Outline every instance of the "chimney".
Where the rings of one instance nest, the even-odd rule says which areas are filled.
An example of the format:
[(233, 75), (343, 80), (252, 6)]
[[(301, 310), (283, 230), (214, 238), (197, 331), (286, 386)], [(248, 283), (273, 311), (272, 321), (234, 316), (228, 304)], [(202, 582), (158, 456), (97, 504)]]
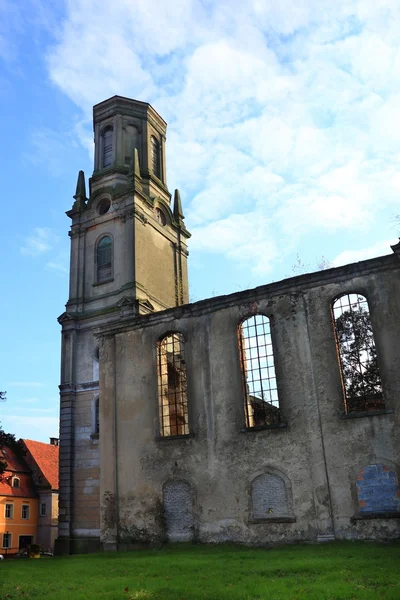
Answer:
[(59, 446), (59, 438), (54, 437), (50, 437), (50, 445), (57, 446)]

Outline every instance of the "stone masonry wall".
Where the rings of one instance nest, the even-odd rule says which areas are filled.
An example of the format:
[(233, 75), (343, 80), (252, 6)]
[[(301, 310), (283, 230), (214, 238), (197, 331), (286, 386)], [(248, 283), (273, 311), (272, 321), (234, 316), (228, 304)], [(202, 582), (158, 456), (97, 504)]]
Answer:
[[(393, 255), (300, 277), (256, 289), (177, 308), (103, 328), (100, 357), (101, 430), (101, 537), (110, 548), (137, 542), (164, 539), (167, 532), (163, 503), (163, 488), (168, 480), (189, 481), (194, 493), (193, 516), (197, 539), (204, 542), (234, 541), (255, 544), (272, 542), (337, 538), (363, 539), (367, 538), (392, 539), (399, 536), (399, 519), (384, 515), (373, 518), (360, 511), (357, 494), (357, 474), (368, 465), (390, 464), (397, 477), (400, 460), (400, 345), (400, 261)], [(335, 340), (332, 327), (331, 304), (339, 294), (362, 293), (368, 299), (387, 409), (374, 414), (345, 414)], [(258, 430), (245, 430), (243, 399), (237, 329), (241, 320), (253, 314), (264, 314), (270, 317), (278, 391), (284, 419), (280, 426)], [(157, 340), (170, 331), (182, 332), (185, 340), (190, 436), (169, 439), (159, 438), (156, 353)], [(270, 473), (280, 476), (286, 488), (265, 491), (264, 500), (283, 507), (285, 496), (291, 511), (284, 515), (269, 513), (276, 518), (254, 519), (251, 497), (252, 484), (258, 476)]]

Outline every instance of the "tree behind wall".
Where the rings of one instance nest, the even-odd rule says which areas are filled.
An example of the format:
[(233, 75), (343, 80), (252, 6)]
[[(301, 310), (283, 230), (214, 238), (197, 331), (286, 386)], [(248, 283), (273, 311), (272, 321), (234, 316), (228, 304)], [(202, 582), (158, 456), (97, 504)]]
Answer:
[(343, 380), (349, 411), (356, 411), (368, 409), (368, 404), (379, 404), (382, 400), (382, 388), (373, 333), (369, 312), (362, 307), (355, 308), (345, 311), (335, 320), (338, 343), (342, 367)]

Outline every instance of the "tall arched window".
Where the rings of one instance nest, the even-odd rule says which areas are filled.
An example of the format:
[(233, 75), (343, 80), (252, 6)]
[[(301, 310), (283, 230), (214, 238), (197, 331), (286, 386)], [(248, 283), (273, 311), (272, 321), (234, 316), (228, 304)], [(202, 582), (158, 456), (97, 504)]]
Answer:
[(96, 256), (97, 282), (101, 282), (109, 280), (112, 276), (112, 241), (109, 236), (105, 236), (100, 239), (97, 245)]
[(251, 428), (259, 426), (268, 426), (280, 423), (281, 419), (274, 364), (274, 358), (270, 326), (270, 319), (264, 315), (255, 315), (243, 321), (239, 327), (239, 344), (244, 396), (244, 407), (246, 427)]
[(154, 136), (151, 136), (151, 164), (152, 172), (161, 180), (161, 175), (160, 152), (160, 144)]
[(345, 408), (346, 412), (361, 412), (377, 410), (385, 407), (374, 339), (368, 304), (365, 297), (357, 293), (340, 295), (332, 304), (332, 315), (339, 363), (340, 367)]
[(163, 337), (158, 343), (157, 351), (158, 385), (158, 393), (160, 428), (160, 432), (161, 436), (170, 436), (185, 435), (189, 434), (187, 390), (187, 382), (186, 365), (184, 351), (184, 339), (182, 333), (172, 332)]
[(102, 168), (110, 167), (112, 163), (113, 143), (113, 131), (112, 127), (107, 127), (102, 134)]

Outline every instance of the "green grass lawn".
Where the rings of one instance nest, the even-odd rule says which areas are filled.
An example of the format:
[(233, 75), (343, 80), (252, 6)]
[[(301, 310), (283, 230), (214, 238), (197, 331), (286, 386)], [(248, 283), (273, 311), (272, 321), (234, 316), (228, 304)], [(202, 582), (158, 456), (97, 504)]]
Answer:
[(41, 600), (90, 599), (103, 600), (257, 600), (261, 599), (320, 600), (375, 599), (400, 600), (400, 544), (387, 544), (342, 542), (322, 545), (300, 545), (266, 549), (254, 549), (238, 546), (210, 546), (176, 545), (159, 550), (144, 550), (125, 553), (86, 555), (67, 557), (42, 558), (37, 560), (5, 560), (0, 562), (0, 600), (13, 600), (24, 598)]

